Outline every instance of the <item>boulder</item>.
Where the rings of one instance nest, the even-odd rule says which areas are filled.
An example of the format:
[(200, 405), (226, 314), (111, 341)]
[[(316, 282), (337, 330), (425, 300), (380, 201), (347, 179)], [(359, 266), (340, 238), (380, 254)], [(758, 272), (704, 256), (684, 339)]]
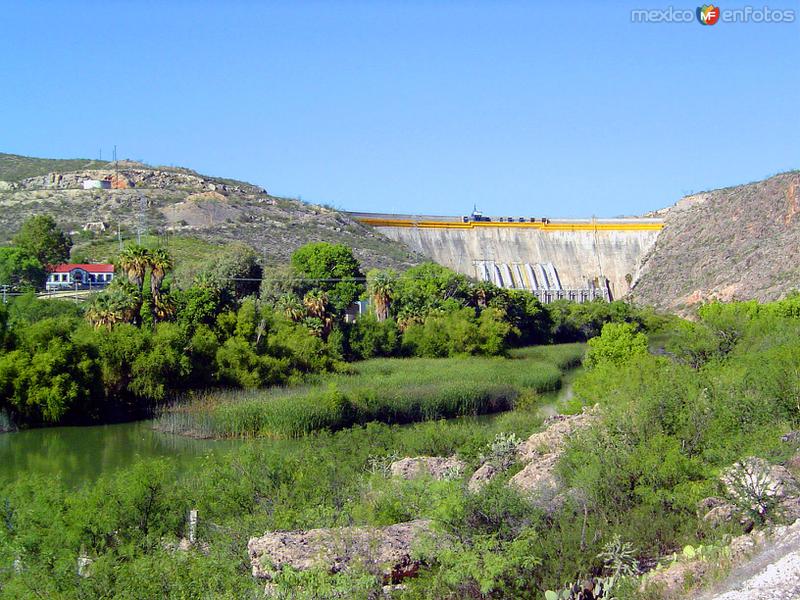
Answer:
[(707, 561), (699, 559), (675, 562), (668, 567), (654, 572), (643, 578), (640, 589), (645, 595), (659, 598), (676, 600), (690, 597), (684, 592), (687, 586), (695, 585), (710, 571), (710, 566)]
[(555, 452), (535, 459), (530, 462), (507, 483), (530, 496), (537, 496), (545, 498), (553, 498), (558, 494), (560, 486), (555, 471), (560, 454)]
[(703, 516), (703, 521), (713, 526), (718, 526), (732, 521), (738, 512), (734, 506), (726, 503), (713, 508)]
[(485, 463), (474, 472), (467, 484), (468, 491), (472, 493), (477, 493), (486, 485), (500, 472), (496, 466), (491, 463)]
[(556, 415), (545, 420), (545, 429), (532, 435), (524, 442), (520, 446), (518, 450), (519, 458), (523, 463), (533, 460), (537, 455), (542, 455), (562, 452), (570, 436), (579, 429), (584, 428), (596, 419), (597, 413), (596, 408), (592, 408), (575, 415)]
[(390, 466), (391, 476), (406, 479), (411, 479), (423, 476), (428, 476), (438, 480), (451, 479), (459, 477), (466, 467), (465, 463), (454, 457), (422, 457), (404, 458), (394, 462)]
[(698, 510), (697, 512), (699, 516), (704, 515), (713, 509), (724, 505), (729, 504), (726, 500), (718, 497), (713, 496), (702, 499), (698, 503)]
[(698, 515), (707, 523), (714, 527), (729, 523), (735, 520), (742, 526), (745, 532), (750, 532), (755, 525), (754, 521), (739, 508), (733, 504), (719, 497), (709, 497), (702, 500), (698, 503)]
[(731, 499), (732, 503), (744, 510), (749, 510), (765, 517), (772, 511), (776, 511), (785, 517), (796, 518), (800, 515), (800, 486), (786, 467), (772, 464), (758, 457), (748, 457), (728, 468), (721, 474), (720, 479), (725, 489), (727, 497)]
[(800, 451), (791, 457), (786, 463), (785, 467), (786, 466), (790, 471), (800, 473)]
[(575, 415), (556, 415), (545, 420), (545, 429), (530, 436), (518, 449), (518, 457), (526, 466), (510, 479), (509, 484), (529, 496), (536, 497), (539, 502), (543, 502), (548, 510), (553, 510), (565, 499), (562, 490), (562, 486), (556, 474), (557, 463), (563, 452), (569, 437), (577, 431), (590, 425), (597, 417), (597, 406)]
[(302, 571), (318, 567), (333, 573), (345, 570), (352, 562), (364, 565), (370, 571), (381, 577), (386, 584), (397, 583), (405, 578), (415, 576), (420, 564), (411, 557), (412, 546), (422, 537), (431, 533), (431, 522), (427, 520), (417, 520), (381, 528), (365, 527), (349, 527), (286, 532), (269, 532), (260, 537), (251, 538), (248, 543), (248, 551), (251, 562), (253, 577), (267, 579), (286, 566)]

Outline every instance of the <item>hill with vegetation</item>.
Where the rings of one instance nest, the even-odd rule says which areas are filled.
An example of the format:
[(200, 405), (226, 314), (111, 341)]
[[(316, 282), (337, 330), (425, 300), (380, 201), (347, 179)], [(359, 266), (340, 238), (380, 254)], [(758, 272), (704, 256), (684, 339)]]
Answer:
[[(287, 263), (292, 252), (305, 243), (322, 241), (347, 244), (365, 267), (389, 267), (402, 269), (420, 262), (420, 258), (401, 244), (390, 240), (332, 208), (271, 195), (261, 187), (229, 179), (205, 176), (188, 169), (150, 166), (130, 161), (113, 163), (81, 159), (67, 160), (41, 159), (0, 153), (0, 242), (7, 242), (29, 216), (40, 214), (52, 215), (61, 227), (70, 232), (75, 242), (74, 252), (85, 260), (108, 260), (118, 246), (118, 237), (129, 241), (143, 234), (162, 238), (180, 247), (190, 245), (195, 250), (204, 245), (203, 254), (213, 253), (214, 248), (234, 242), (243, 243), (253, 248), (266, 265)], [(90, 179), (109, 180), (113, 189), (83, 189), (83, 182)]]
[(687, 311), (694, 305), (711, 299), (768, 301), (780, 298), (800, 284), (800, 266), (796, 260), (800, 247), (800, 170), (776, 175), (762, 181), (687, 196), (668, 209), (659, 212), (665, 219), (665, 226), (649, 255), (645, 257), (641, 275), (630, 294), (638, 302), (670, 310)]
[(51, 159), (37, 158), (5, 153), (0, 153), (0, 180), (10, 182), (17, 182), (27, 178), (45, 175), (52, 172), (67, 172), (87, 169), (106, 168), (110, 164), (106, 161), (87, 159)]

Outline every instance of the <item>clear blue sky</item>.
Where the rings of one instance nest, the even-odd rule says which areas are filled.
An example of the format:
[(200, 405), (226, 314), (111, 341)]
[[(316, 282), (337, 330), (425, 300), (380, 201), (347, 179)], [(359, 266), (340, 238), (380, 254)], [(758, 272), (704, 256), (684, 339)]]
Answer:
[(256, 182), (272, 192), (352, 210), (464, 214), (475, 204), (490, 214), (577, 216), (635, 214), (670, 204), (685, 193), (756, 180), (800, 165), (800, 2), (770, 0), (769, 8), (794, 8), (799, 14), (794, 24), (633, 24), (630, 8), (696, 8), (697, 3), (665, 2), (337, 2), (55, 2), (13, 0), (4, 4), (0, 56), (0, 151), (47, 157), (109, 157), (115, 143), (120, 157), (190, 167), (201, 172)]

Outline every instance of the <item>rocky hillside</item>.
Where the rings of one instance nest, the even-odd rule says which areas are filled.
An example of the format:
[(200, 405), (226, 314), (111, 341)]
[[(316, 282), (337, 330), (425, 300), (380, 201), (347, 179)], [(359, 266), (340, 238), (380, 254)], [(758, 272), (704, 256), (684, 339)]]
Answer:
[[(126, 239), (131, 239), (138, 230), (155, 235), (168, 234), (202, 239), (212, 243), (243, 242), (255, 248), (267, 263), (285, 263), (296, 248), (308, 242), (317, 241), (342, 242), (352, 247), (364, 266), (404, 268), (421, 260), (404, 246), (390, 240), (335, 210), (290, 199), (274, 197), (260, 187), (237, 181), (201, 175), (187, 169), (149, 166), (122, 160), (117, 165), (81, 160), (34, 159), (0, 153), (0, 243), (8, 241), (26, 218), (34, 214), (50, 214), (67, 230), (72, 232), (78, 247), (116, 237), (118, 225)], [(82, 189), (85, 180), (106, 180), (112, 189)]]
[(709, 299), (731, 300), (748, 299), (773, 300), (800, 286), (800, 194), (800, 170), (777, 175), (761, 181), (685, 197), (672, 207), (659, 213), (666, 218), (665, 227), (652, 250), (644, 259), (641, 274), (631, 293), (635, 301), (682, 312), (690, 311), (692, 306)]

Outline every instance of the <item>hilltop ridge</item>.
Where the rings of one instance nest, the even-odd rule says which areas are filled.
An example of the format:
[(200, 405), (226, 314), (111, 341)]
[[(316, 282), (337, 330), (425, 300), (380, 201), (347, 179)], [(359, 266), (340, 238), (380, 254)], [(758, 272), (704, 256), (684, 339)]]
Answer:
[[(34, 214), (50, 214), (67, 230), (71, 232), (81, 255), (94, 260), (106, 260), (110, 241), (116, 239), (118, 227), (124, 239), (132, 239), (139, 230), (149, 235), (195, 238), (211, 244), (242, 242), (254, 248), (267, 264), (284, 264), (297, 247), (312, 241), (341, 242), (351, 247), (365, 268), (380, 267), (404, 268), (420, 262), (421, 258), (402, 245), (389, 239), (334, 209), (293, 199), (272, 196), (262, 187), (231, 179), (207, 176), (180, 167), (155, 167), (132, 161), (105, 162), (76, 159), (40, 159), (0, 153), (0, 242), (9, 240), (26, 218)], [(114, 189), (83, 189), (83, 181), (108, 179)]]

